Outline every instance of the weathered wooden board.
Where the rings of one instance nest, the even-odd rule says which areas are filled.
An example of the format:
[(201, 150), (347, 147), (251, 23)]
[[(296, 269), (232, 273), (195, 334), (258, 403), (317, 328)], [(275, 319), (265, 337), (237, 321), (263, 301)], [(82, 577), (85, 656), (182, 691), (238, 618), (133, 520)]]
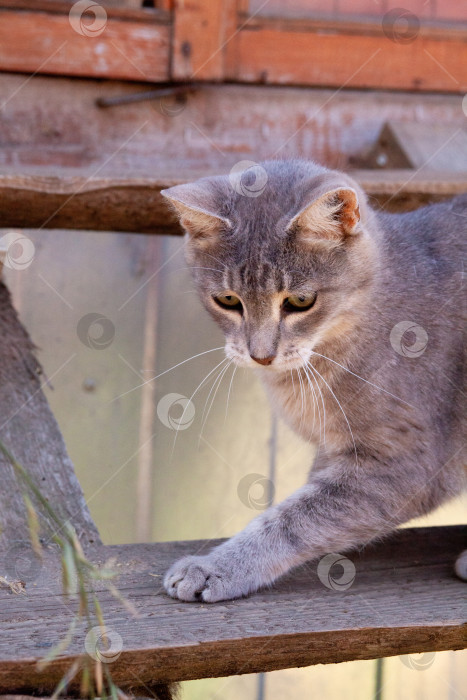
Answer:
[(99, 98), (113, 99), (147, 91), (147, 86), (113, 81), (100, 81), (38, 76), (32, 78), (10, 73), (0, 75), (0, 172), (4, 174), (79, 175), (90, 177), (191, 176), (196, 170), (227, 172), (239, 161), (275, 158), (308, 158), (333, 168), (365, 167), (356, 161), (374, 145), (385, 122), (392, 121), (438, 124), (451, 130), (450, 136), (466, 125), (458, 95), (410, 95), (385, 91), (374, 93), (351, 90), (340, 91), (319, 89), (264, 86), (201, 84), (182, 104), (170, 97), (104, 109), (95, 105)]
[(175, 1), (172, 55), (172, 78), (179, 80), (191, 79), (200, 80), (223, 80), (226, 75), (226, 68), (224, 64), (226, 52), (226, 44), (236, 40), (237, 26), (237, 0), (210, 0), (209, 4), (201, 0), (192, 0), (188, 3), (181, 0)]
[[(171, 599), (162, 591), (161, 578), (168, 565), (181, 555), (205, 550), (218, 542), (174, 542), (106, 547), (96, 550), (96, 559), (102, 561), (111, 556), (117, 557), (118, 587), (138, 610), (139, 618), (134, 620), (106, 591), (99, 593), (107, 626), (120, 636), (117, 650), (122, 652), (111, 666), (113, 678), (125, 689), (141, 695), (157, 682), (247, 673), (314, 664), (450, 649), (462, 649), (465, 644), (465, 584), (453, 576), (453, 561), (465, 543), (466, 527), (455, 526), (443, 528), (424, 528), (400, 531), (386, 542), (367, 547), (363, 552), (348, 555), (356, 569), (355, 581), (346, 591), (337, 591), (322, 585), (316, 574), (316, 561), (300, 568), (269, 589), (249, 598), (212, 605), (196, 603), (186, 604)], [(61, 594), (56, 561), (47, 560), (26, 596), (8, 597), (8, 604), (0, 606), (0, 692), (7, 693), (50, 692), (73, 658), (82, 653), (86, 629), (80, 629), (69, 650), (45, 671), (36, 673), (35, 661), (63, 636), (77, 601), (66, 601)]]
[[(182, 233), (181, 228), (160, 194), (160, 189), (213, 173), (197, 171), (179, 178), (117, 178), (53, 177), (30, 175), (0, 175), (0, 227), (41, 228), (57, 228), (120, 231), (147, 233)], [(467, 191), (467, 174), (421, 175), (410, 170), (390, 171), (355, 171), (354, 175), (366, 191), (374, 206), (385, 206), (392, 211), (408, 210)]]
[[(32, 342), (21, 325), (13, 308), (6, 287), (0, 282), (0, 438), (29, 472), (35, 482), (64, 519), (71, 518), (84, 547), (101, 540), (90, 515), (59, 430), (42, 390), (47, 380), (33, 354)], [(0, 455), (0, 575), (12, 580), (16, 566), (20, 572), (25, 563), (20, 561), (30, 558), (33, 569), (37, 563), (29, 545), (29, 537), (24, 504), (18, 480), (10, 464)], [(3, 589), (0, 595), (6, 595)]]
[(0, 7), (0, 71), (17, 71), (30, 74), (42, 73), (60, 75), (83, 76), (153, 82), (169, 80), (169, 52), (170, 30), (165, 13), (148, 13), (140, 10), (140, 18), (136, 11), (110, 12), (99, 15), (95, 35), (86, 34), (86, 18), (77, 18), (77, 24), (74, 29), (68, 17), (69, 4), (65, 13), (19, 11)]
[[(381, 20), (385, 13), (389, 10), (400, 6), (398, 0), (341, 0), (337, 3), (331, 3), (327, 0), (314, 0), (312, 4), (307, 0), (294, 0), (290, 3), (283, 0), (270, 0), (266, 5), (263, 0), (247, 0), (249, 11), (261, 16), (278, 15), (303, 18), (321, 16), (326, 17), (335, 21), (344, 15), (358, 21), (370, 18), (377, 18)], [(457, 0), (433, 0), (428, 3), (424, 0), (405, 0), (403, 6), (406, 13), (415, 13), (420, 20), (439, 21), (447, 20), (460, 22), (467, 19), (467, 7)]]
[(235, 81), (280, 84), (325, 85), (338, 87), (381, 88), (408, 90), (432, 90), (450, 92), (465, 92), (467, 88), (467, 79), (464, 67), (467, 61), (467, 45), (461, 33), (442, 40), (425, 35), (407, 43), (399, 43), (383, 35), (380, 24), (375, 25), (377, 32), (355, 33), (337, 30), (331, 24), (324, 32), (322, 27), (312, 30), (311, 26), (306, 30), (303, 22), (274, 21), (261, 18), (248, 23), (226, 47), (226, 51), (235, 52), (235, 60), (229, 62), (231, 72), (225, 77)]

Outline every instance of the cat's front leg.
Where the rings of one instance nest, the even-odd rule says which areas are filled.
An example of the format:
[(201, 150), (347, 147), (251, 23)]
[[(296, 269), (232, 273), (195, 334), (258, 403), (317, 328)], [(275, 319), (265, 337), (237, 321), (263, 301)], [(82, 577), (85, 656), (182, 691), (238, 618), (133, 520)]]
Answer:
[(197, 601), (213, 602), (245, 596), (272, 582), (298, 562), (294, 549), (272, 531), (278, 527), (276, 508), (272, 508), (256, 518), (241, 532), (206, 555), (187, 556), (175, 562), (164, 577), (164, 586), (169, 595), (184, 601)]
[(180, 600), (213, 602), (245, 596), (272, 582), (295, 565), (331, 552), (341, 552), (366, 543), (377, 537), (389, 532), (406, 520), (426, 510), (426, 487), (407, 478), (406, 471), (395, 465), (363, 465), (359, 469), (333, 468), (325, 469), (312, 478), (310, 482), (280, 504), (269, 509), (253, 520), (244, 530), (206, 555), (185, 557), (174, 564), (165, 576), (164, 585), (169, 595)]

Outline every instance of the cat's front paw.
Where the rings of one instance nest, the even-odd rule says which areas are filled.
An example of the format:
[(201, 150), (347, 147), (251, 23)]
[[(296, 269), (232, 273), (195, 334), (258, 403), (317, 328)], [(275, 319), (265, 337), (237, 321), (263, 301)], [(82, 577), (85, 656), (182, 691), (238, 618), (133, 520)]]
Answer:
[(169, 596), (185, 601), (195, 601), (214, 602), (242, 597), (248, 593), (251, 589), (239, 580), (229, 568), (211, 556), (188, 556), (175, 562), (164, 577), (164, 586)]

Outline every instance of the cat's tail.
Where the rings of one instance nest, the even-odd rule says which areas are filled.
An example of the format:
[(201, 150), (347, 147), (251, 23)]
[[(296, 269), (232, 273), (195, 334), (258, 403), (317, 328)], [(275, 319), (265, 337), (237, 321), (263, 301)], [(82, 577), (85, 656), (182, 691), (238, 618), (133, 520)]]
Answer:
[(467, 548), (459, 555), (455, 563), (454, 569), (457, 576), (462, 580), (467, 581)]

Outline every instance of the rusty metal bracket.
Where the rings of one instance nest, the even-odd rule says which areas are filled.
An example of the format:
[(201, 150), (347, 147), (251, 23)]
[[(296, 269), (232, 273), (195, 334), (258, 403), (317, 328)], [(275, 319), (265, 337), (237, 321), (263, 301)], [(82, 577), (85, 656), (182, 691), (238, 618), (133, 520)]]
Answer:
[(180, 84), (167, 86), (147, 91), (112, 97), (100, 97), (96, 99), (96, 105), (103, 108), (159, 99), (165, 97), (173, 96), (182, 103), (186, 100), (187, 95), (197, 91), (201, 85), (194, 83), (188, 84)]

